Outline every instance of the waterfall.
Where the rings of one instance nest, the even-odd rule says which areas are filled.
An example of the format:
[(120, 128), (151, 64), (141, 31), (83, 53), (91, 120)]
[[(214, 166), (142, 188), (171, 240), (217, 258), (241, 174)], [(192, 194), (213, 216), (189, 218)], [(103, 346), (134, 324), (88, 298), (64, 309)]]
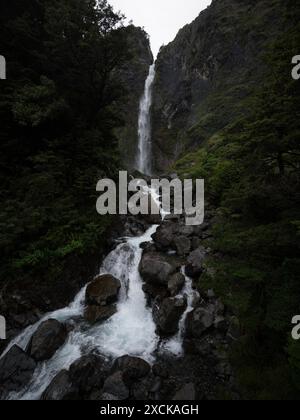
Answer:
[(86, 285), (80, 291), (73, 302), (67, 307), (45, 315), (40, 321), (24, 330), (21, 334), (12, 341), (1, 357), (15, 344), (25, 350), (33, 334), (42, 322), (48, 319), (56, 319), (70, 326), (71, 331), (66, 342), (50, 360), (38, 364), (31, 382), (24, 389), (17, 393), (13, 392), (8, 398), (12, 400), (38, 400), (52, 380), (61, 370), (69, 368), (71, 364), (83, 355), (94, 353), (98, 353), (110, 358), (115, 358), (125, 355), (141, 357), (151, 363), (154, 359), (154, 354), (160, 340), (156, 332), (156, 327), (152, 317), (152, 310), (147, 306), (146, 297), (142, 288), (143, 283), (138, 269), (142, 254), (141, 243), (150, 241), (158, 226), (153, 224), (142, 236), (128, 238), (111, 252), (104, 261), (100, 270), (101, 274), (111, 274), (120, 279), (122, 285), (116, 314), (104, 323), (91, 326), (86, 323), (83, 318), (85, 299)]
[[(139, 266), (142, 256), (141, 243), (152, 241), (152, 236), (159, 226), (153, 224), (143, 235), (124, 239), (105, 259), (100, 270), (101, 274), (110, 274), (121, 280), (121, 288), (116, 314), (104, 323), (91, 326), (86, 323), (83, 316), (85, 307), (85, 297), (86, 287), (85, 285), (69, 306), (45, 315), (39, 322), (27, 328), (11, 342), (0, 358), (15, 344), (25, 350), (32, 336), (43, 321), (50, 319), (57, 319), (70, 327), (70, 332), (67, 340), (51, 359), (37, 365), (34, 375), (30, 383), (19, 392), (12, 392), (7, 399), (16, 400), (38, 400), (52, 380), (61, 370), (69, 368), (71, 364), (85, 354), (98, 353), (109, 358), (115, 358), (125, 355), (138, 356), (150, 362), (155, 360), (157, 351), (172, 353), (176, 356), (183, 356), (183, 341), (187, 314), (193, 309), (193, 302), (197, 296), (192, 286), (192, 280), (186, 277), (186, 284), (178, 297), (186, 296), (188, 305), (179, 323), (179, 332), (173, 337), (167, 340), (161, 340), (156, 331), (151, 308), (147, 306), (146, 296), (143, 290), (143, 281), (139, 272)], [(152, 88), (155, 76), (155, 64), (150, 67), (146, 82), (144, 94), (140, 102), (140, 109), (138, 125), (139, 143), (137, 159), (137, 168), (142, 174), (151, 175), (151, 126), (150, 111), (152, 100)], [(157, 191), (148, 189), (154, 200), (159, 205), (160, 199)], [(163, 219), (166, 214), (162, 212)]]
[(140, 104), (138, 123), (138, 144), (137, 165), (137, 170), (143, 174), (150, 175), (152, 167), (151, 162), (152, 159), (151, 154), (151, 118), (150, 111), (152, 103), (152, 90), (153, 84), (155, 77), (155, 64), (150, 66), (148, 77), (146, 78), (144, 93), (141, 99)]

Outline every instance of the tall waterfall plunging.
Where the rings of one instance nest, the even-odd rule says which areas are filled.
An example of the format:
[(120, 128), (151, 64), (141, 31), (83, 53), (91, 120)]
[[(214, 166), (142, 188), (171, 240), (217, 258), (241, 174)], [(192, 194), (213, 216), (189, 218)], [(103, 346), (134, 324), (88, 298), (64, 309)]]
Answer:
[(148, 77), (146, 78), (144, 93), (141, 99), (140, 104), (138, 124), (138, 144), (137, 165), (137, 169), (143, 174), (150, 175), (151, 173), (152, 166), (151, 162), (152, 158), (151, 153), (151, 118), (150, 111), (152, 103), (152, 90), (153, 84), (155, 77), (155, 64), (150, 66)]

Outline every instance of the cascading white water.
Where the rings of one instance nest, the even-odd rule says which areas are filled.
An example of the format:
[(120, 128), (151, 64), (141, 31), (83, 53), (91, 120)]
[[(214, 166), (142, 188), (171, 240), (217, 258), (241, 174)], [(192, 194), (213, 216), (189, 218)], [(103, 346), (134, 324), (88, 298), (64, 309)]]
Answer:
[(141, 99), (140, 104), (138, 124), (138, 142), (137, 165), (137, 170), (143, 174), (151, 175), (152, 166), (151, 163), (152, 158), (151, 153), (151, 118), (150, 111), (152, 103), (152, 90), (153, 84), (155, 77), (155, 64), (150, 66), (148, 77), (146, 78), (144, 93)]
[(183, 289), (178, 295), (178, 297), (186, 297), (187, 301), (187, 306), (186, 310), (182, 316), (179, 325), (179, 329), (177, 334), (173, 337), (169, 339), (163, 341), (160, 346), (160, 350), (169, 352), (177, 356), (182, 356), (184, 352), (183, 348), (183, 344), (186, 322), (187, 317), (190, 312), (194, 309), (194, 305), (196, 301), (199, 297), (199, 293), (193, 289), (193, 284), (192, 279), (185, 275), (185, 267), (182, 267), (181, 271), (184, 276), (186, 281)]
[(10, 344), (6, 352), (15, 344), (25, 350), (33, 334), (42, 322), (48, 319), (56, 319), (72, 325), (73, 329), (66, 342), (49, 361), (38, 364), (30, 385), (18, 393), (12, 393), (9, 398), (15, 400), (38, 400), (52, 380), (61, 370), (66, 369), (82, 355), (96, 352), (109, 357), (118, 357), (124, 355), (129, 355), (141, 357), (150, 362), (153, 360), (153, 353), (157, 349), (159, 338), (156, 333), (156, 327), (152, 317), (151, 309), (147, 305), (146, 298), (142, 288), (143, 283), (139, 273), (139, 264), (142, 254), (141, 243), (150, 241), (158, 226), (154, 225), (145, 234), (139, 237), (129, 238), (110, 253), (104, 261), (101, 270), (101, 274), (108, 273), (113, 275), (121, 280), (121, 290), (117, 313), (107, 321), (102, 324), (91, 327), (87, 325), (83, 318), (86, 286), (79, 293), (72, 304), (68, 307), (48, 314), (35, 324), (29, 327), (15, 339)]
[(90, 337), (93, 346), (103, 353), (114, 357), (118, 357), (127, 354), (141, 357), (149, 361), (153, 360), (153, 354), (157, 347), (159, 339), (155, 332), (156, 327), (152, 317), (151, 309), (147, 305), (146, 298), (142, 288), (143, 283), (139, 273), (139, 265), (142, 254), (141, 243), (151, 241), (151, 237), (155, 232), (158, 226), (152, 226), (143, 236), (128, 239), (126, 243), (119, 246), (116, 250), (111, 253), (105, 261), (102, 268), (103, 273), (107, 272), (122, 280), (122, 290), (117, 312), (109, 321), (98, 327), (92, 328)]

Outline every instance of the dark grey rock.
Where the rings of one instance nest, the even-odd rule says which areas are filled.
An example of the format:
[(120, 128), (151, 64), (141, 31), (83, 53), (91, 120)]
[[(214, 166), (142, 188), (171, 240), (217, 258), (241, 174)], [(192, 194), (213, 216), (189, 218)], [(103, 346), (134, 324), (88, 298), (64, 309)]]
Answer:
[(102, 357), (95, 355), (87, 355), (82, 357), (73, 363), (70, 368), (69, 372), (69, 376), (71, 380), (73, 385), (78, 389), (81, 396), (86, 396), (90, 395), (93, 391), (97, 391), (101, 390), (105, 379), (107, 375), (108, 368), (105, 361)]
[(206, 249), (203, 247), (199, 247), (194, 251), (190, 254), (187, 260), (187, 264), (185, 269), (187, 276), (194, 278), (199, 277), (202, 273), (204, 269), (203, 264), (207, 254)]
[(36, 367), (36, 362), (27, 354), (21, 349), (15, 345), (6, 354), (0, 361), (0, 397), (4, 398), (11, 392), (17, 392), (24, 388), (30, 381), (32, 379), (34, 371)]
[(114, 277), (110, 275), (101, 275), (96, 278), (87, 286), (86, 295), (86, 303), (89, 305), (93, 305), (104, 306), (112, 304), (116, 302), (118, 298), (118, 294), (121, 287), (120, 281)]
[(156, 323), (158, 331), (162, 336), (168, 336), (174, 334), (178, 331), (179, 323), (180, 320), (187, 307), (186, 299), (182, 298), (167, 298), (160, 304), (155, 302), (153, 309), (153, 318)]
[(214, 321), (214, 327), (219, 331), (225, 333), (227, 331), (228, 327), (228, 325), (226, 319), (222, 316), (217, 316)]
[(164, 362), (158, 361), (160, 362), (155, 363), (152, 368), (152, 371), (154, 375), (159, 377), (163, 379), (167, 379), (169, 376), (169, 372), (168, 367)]
[(214, 314), (211, 308), (202, 307), (198, 307), (188, 314), (187, 319), (187, 324), (186, 331), (187, 337), (198, 338), (202, 337), (203, 333), (207, 332), (214, 324)]
[(192, 401), (196, 400), (196, 393), (195, 386), (193, 383), (189, 383), (185, 385), (175, 394), (173, 400), (178, 401)]
[(126, 384), (125, 383), (122, 372), (119, 371), (114, 373), (105, 380), (103, 388), (103, 394), (109, 394), (107, 395), (112, 396), (117, 400), (125, 400), (129, 398), (129, 390)]
[(41, 400), (55, 401), (68, 400), (75, 400), (79, 399), (78, 391), (73, 385), (71, 380), (69, 376), (69, 371), (63, 370), (55, 377), (42, 395)]
[(174, 273), (176, 269), (176, 267), (167, 262), (164, 257), (157, 253), (147, 253), (142, 256), (139, 268), (140, 273), (145, 281), (154, 284), (164, 285), (167, 286), (168, 280), (170, 275)]
[(85, 319), (90, 323), (93, 324), (106, 321), (107, 320), (113, 316), (117, 311), (116, 305), (102, 306), (92, 305), (90, 305), (86, 307), (84, 314)]
[(167, 223), (163, 223), (157, 230), (156, 233), (152, 235), (152, 237), (154, 241), (157, 248), (161, 250), (167, 250), (173, 247), (174, 245), (174, 234), (176, 230), (176, 225), (171, 222)]
[(180, 236), (175, 238), (174, 242), (177, 253), (179, 256), (183, 256), (188, 255), (191, 250), (191, 243), (190, 239), (185, 236)]
[(44, 361), (50, 359), (56, 352), (65, 342), (67, 338), (68, 334), (67, 327), (66, 329), (65, 325), (54, 319), (49, 319), (41, 324), (37, 330), (33, 335), (30, 341), (29, 346), (27, 352), (37, 361)]
[(116, 360), (113, 366), (113, 371), (121, 371), (123, 374), (123, 378), (126, 383), (129, 384), (148, 375), (150, 373), (151, 369), (150, 365), (142, 359), (136, 357), (126, 356), (122, 356)]
[(175, 296), (180, 292), (183, 287), (185, 283), (185, 279), (184, 275), (178, 272), (178, 273), (173, 274), (170, 278), (168, 282), (168, 288), (170, 292), (171, 296)]

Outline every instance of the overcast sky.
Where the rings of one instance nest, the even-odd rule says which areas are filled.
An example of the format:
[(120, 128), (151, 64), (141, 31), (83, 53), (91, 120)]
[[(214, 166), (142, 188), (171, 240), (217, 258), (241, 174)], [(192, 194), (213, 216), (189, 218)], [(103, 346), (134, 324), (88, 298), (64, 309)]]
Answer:
[(156, 57), (161, 45), (165, 45), (174, 39), (179, 29), (196, 18), (201, 11), (211, 4), (211, 0), (109, 0), (109, 3), (113, 5), (116, 11), (120, 10), (126, 16), (128, 20), (133, 20), (134, 25), (144, 27), (146, 31), (150, 35), (151, 39), (152, 51)]

